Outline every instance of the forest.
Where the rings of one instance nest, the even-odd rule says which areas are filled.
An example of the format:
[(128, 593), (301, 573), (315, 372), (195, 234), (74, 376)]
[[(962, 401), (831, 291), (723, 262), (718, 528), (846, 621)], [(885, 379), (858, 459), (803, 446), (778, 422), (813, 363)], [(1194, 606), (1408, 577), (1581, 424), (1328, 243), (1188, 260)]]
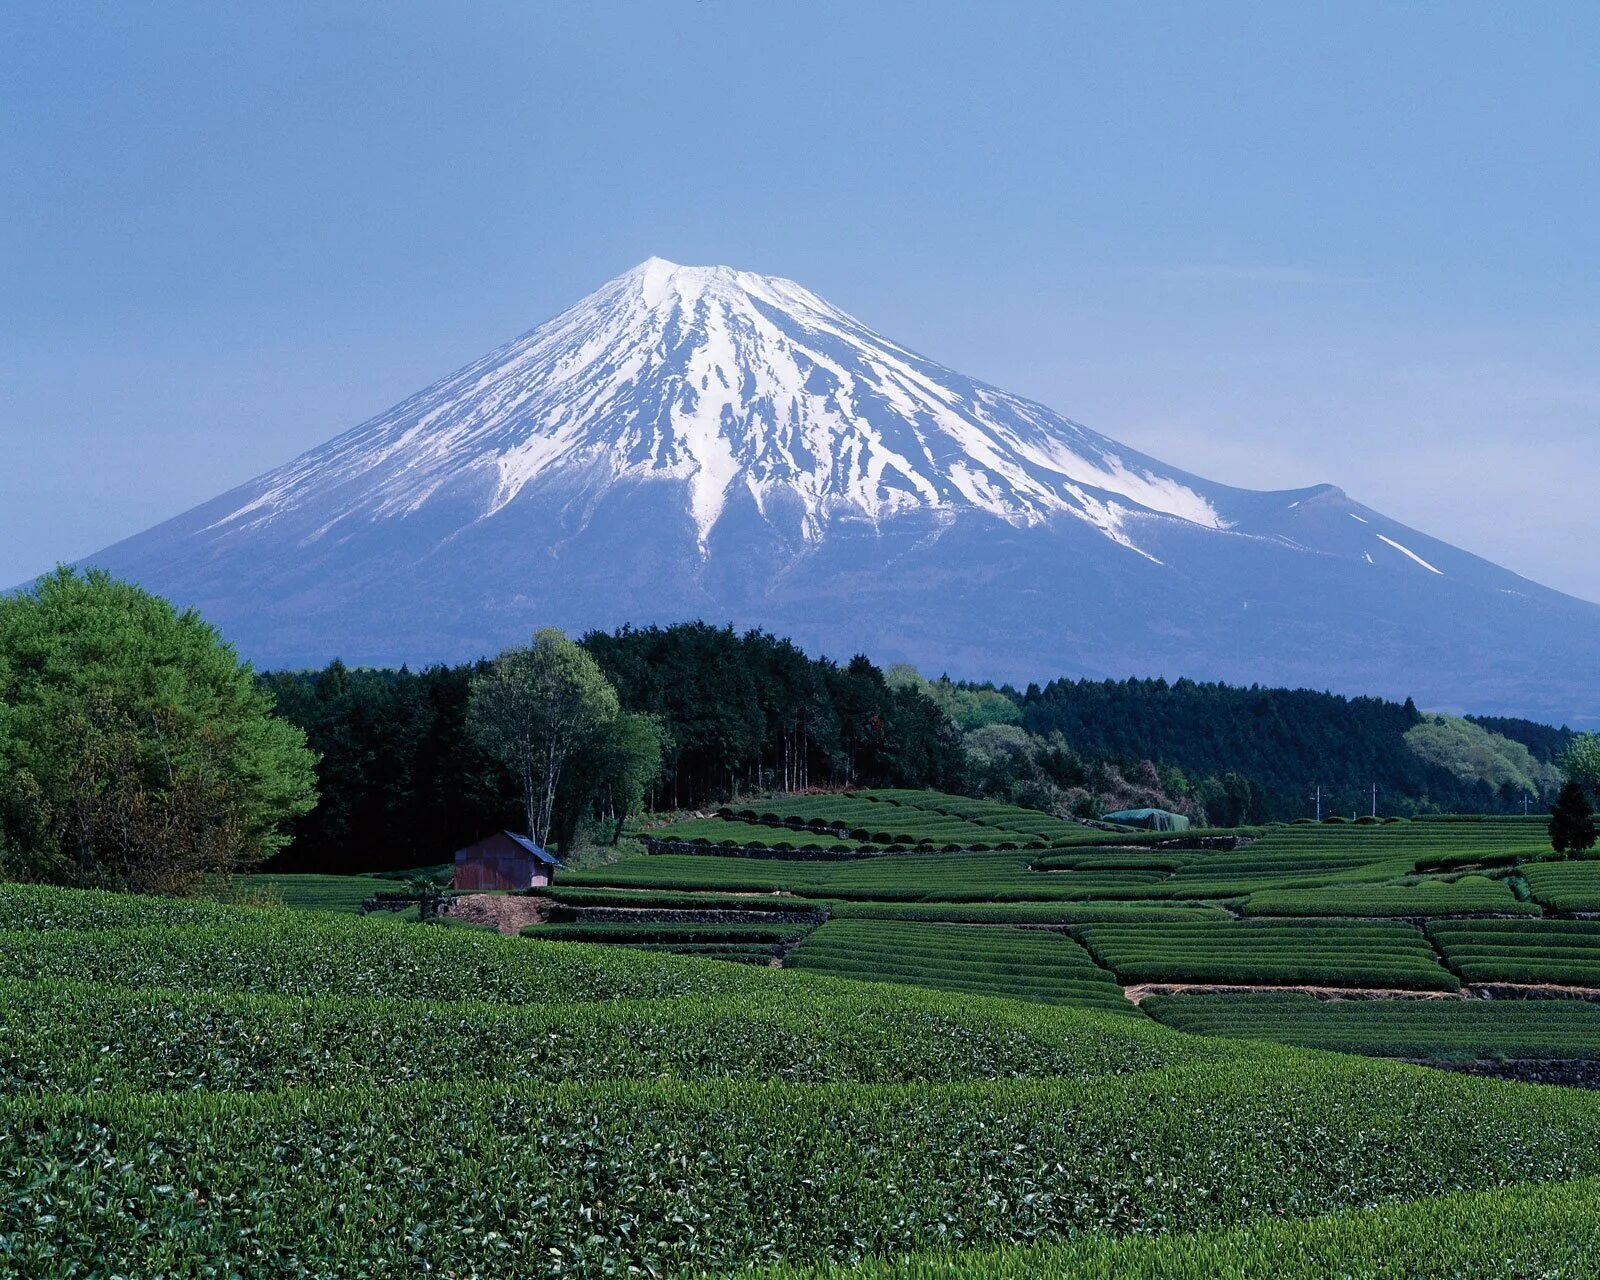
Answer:
[[(1428, 751), (1417, 731), (1429, 721), (1414, 705), (1299, 690), (1241, 688), (1183, 680), (1057, 681), (1025, 690), (925, 679), (907, 667), (881, 669), (864, 656), (837, 664), (764, 632), (692, 623), (589, 633), (580, 642), (615, 688), (623, 710), (653, 716), (663, 729), (663, 768), (644, 800), (650, 809), (694, 810), (759, 792), (846, 787), (924, 787), (1003, 799), (1080, 816), (1144, 804), (1159, 804), (1217, 824), (1293, 819), (1311, 813), (1313, 788), (1321, 786), (1325, 812), (1367, 811), (1376, 784), (1379, 812), (1520, 811), (1530, 777), (1565, 746), (1571, 733), (1522, 721), (1453, 721), (1451, 728), (1503, 749), (1524, 749), (1533, 762), (1496, 771)], [(272, 865), (283, 870), (367, 870), (435, 864), (470, 837), (521, 821), (517, 786), (468, 729), (471, 678), (487, 663), (394, 670), (354, 669), (336, 661), (322, 670), (262, 674), (282, 716), (302, 728), (319, 759), (320, 804), (294, 822), (294, 840)]]

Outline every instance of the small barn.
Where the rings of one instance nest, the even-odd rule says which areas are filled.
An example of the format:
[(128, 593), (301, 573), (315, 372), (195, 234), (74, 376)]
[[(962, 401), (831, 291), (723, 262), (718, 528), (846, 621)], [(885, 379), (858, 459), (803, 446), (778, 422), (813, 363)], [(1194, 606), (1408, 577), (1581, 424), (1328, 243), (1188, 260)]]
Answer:
[(509, 831), (499, 831), (456, 851), (453, 887), (458, 890), (514, 890), (549, 885), (561, 862), (529, 838)]
[(1155, 808), (1144, 808), (1103, 814), (1103, 820), (1120, 825), (1156, 831), (1187, 831), (1191, 822), (1186, 816)]

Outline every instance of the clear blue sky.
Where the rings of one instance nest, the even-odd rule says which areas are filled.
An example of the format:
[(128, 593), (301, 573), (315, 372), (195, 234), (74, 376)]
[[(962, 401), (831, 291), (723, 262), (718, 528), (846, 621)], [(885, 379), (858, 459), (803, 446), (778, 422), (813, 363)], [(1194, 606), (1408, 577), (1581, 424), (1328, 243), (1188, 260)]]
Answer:
[(1171, 462), (1231, 483), (1281, 488), (1331, 480), (1385, 512), (1573, 593), (1600, 600), (1600, 4), (1203, 4), (675, 3), (10, 3), (0, 19), (0, 586), (87, 553), (226, 489), (365, 418), (551, 314), (648, 255), (790, 275), (930, 357), (1028, 395)]

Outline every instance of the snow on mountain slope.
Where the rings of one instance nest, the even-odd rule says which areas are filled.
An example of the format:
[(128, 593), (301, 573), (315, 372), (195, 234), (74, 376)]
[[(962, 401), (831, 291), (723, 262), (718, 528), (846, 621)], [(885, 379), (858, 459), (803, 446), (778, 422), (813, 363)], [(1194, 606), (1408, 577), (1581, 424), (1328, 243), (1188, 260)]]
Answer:
[(746, 490), (763, 512), (776, 493), (799, 499), (801, 537), (814, 542), (834, 515), (850, 513), (875, 521), (914, 508), (979, 510), (1016, 524), (1033, 524), (1057, 512), (1079, 517), (1126, 546), (1125, 517), (1136, 507), (1218, 527), (1223, 520), (1193, 480), (1032, 403), (971, 381), (897, 346), (794, 282), (720, 267), (682, 267), (654, 257), (602, 287), (574, 307), (357, 429), (261, 479), (249, 499), (214, 523), (218, 531), (252, 527), (286, 512), (331, 503), (314, 537), (349, 519), (405, 516), (447, 488), (474, 492), (480, 517), (493, 516), (526, 489), (583, 476), (585, 485), (629, 479), (684, 481), (701, 549), (735, 488)]
[(528, 333), (357, 428), (233, 491), (89, 558), (201, 611), (262, 665), (419, 662), (479, 657), (548, 624), (572, 630), (694, 618), (771, 628), (823, 653), (912, 661), (931, 670), (1021, 683), (1063, 675), (1178, 675), (1416, 697), (1422, 705), (1600, 722), (1600, 608), (1549, 590), (1360, 505), (1331, 484), (1281, 493), (1238, 489), (1177, 470), (1026, 400), (918, 356), (787, 279), (649, 260)]

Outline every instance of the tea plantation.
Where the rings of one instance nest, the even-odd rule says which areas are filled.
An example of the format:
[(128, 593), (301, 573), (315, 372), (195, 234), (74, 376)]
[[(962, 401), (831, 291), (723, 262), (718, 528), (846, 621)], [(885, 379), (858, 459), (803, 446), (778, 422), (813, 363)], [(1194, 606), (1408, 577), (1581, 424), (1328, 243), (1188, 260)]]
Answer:
[[(1600, 1246), (1600, 1092), (1524, 1084), (1391, 1061), (1600, 1060), (1600, 929), (1541, 897), (1538, 824), (1425, 822), (1281, 827), (1240, 834), (1097, 831), (1022, 810), (918, 792), (817, 796), (694, 823), (737, 833), (731, 845), (650, 829), (657, 851), (562, 876), (524, 937), (350, 912), (355, 884), (240, 895), (251, 907), (0, 884), (0, 1277), (686, 1277), (1583, 1276)], [(777, 823), (834, 824), (833, 831), (756, 843), (742, 829), (801, 834)]]

